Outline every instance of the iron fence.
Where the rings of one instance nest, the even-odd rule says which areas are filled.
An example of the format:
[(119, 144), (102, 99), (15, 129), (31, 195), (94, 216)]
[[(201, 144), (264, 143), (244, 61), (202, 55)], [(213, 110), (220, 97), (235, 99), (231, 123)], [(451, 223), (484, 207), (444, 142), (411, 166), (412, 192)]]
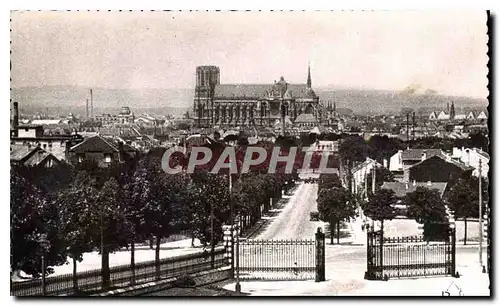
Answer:
[(428, 241), (419, 236), (384, 238), (382, 231), (376, 231), (368, 232), (367, 239), (367, 271), (365, 275), (365, 279), (378, 280), (393, 278), (415, 277), (422, 276), (449, 275), (455, 276), (455, 247), (456, 241), (454, 229), (450, 229), (448, 238), (443, 241)]
[[(76, 288), (75, 286), (73, 274), (68, 274), (46, 278), (46, 291), (47, 295), (86, 295), (116, 288), (124, 287), (135, 284), (139, 284), (208, 270), (212, 268), (211, 264), (210, 255), (202, 253), (191, 254), (173, 257), (160, 260), (158, 270), (154, 260), (135, 264), (135, 268), (133, 271), (130, 265), (121, 265), (110, 268), (110, 283), (108, 287), (103, 288), (102, 283), (102, 269), (97, 269), (76, 273)], [(41, 278), (27, 281), (12, 282), (11, 287), (11, 295), (16, 296), (42, 296), (42, 285)], [(224, 248), (216, 248), (215, 253), (214, 269), (229, 265), (228, 259), (224, 255), (225, 252)]]
[(316, 244), (315, 240), (247, 240), (239, 243), (239, 267), (242, 279), (259, 279), (274, 280), (297, 279), (314, 279), (316, 272)]

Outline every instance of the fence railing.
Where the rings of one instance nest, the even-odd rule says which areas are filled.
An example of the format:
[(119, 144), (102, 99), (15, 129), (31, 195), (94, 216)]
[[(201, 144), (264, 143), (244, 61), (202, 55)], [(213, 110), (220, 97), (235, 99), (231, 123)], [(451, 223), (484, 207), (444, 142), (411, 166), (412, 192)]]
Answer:
[(368, 232), (367, 239), (367, 270), (365, 278), (379, 280), (393, 278), (413, 277), (437, 275), (455, 275), (455, 246), (456, 242), (455, 233), (455, 229), (450, 229), (448, 238), (443, 241), (428, 241), (421, 236), (399, 237), (394, 237), (384, 238), (382, 231), (376, 231)]
[[(110, 287), (102, 288), (102, 274), (101, 269), (97, 269), (76, 273), (77, 288), (75, 288), (73, 274), (67, 274), (49, 277), (46, 278), (46, 289), (47, 295), (85, 295), (115, 288), (125, 287), (134, 284), (139, 284), (178, 276), (182, 275), (195, 273), (211, 269), (211, 255), (209, 251), (208, 254), (202, 253), (191, 254), (173, 257), (159, 260), (159, 272), (154, 261), (135, 263), (134, 274), (130, 265), (121, 265), (110, 268)], [(16, 296), (38, 296), (42, 295), (42, 285), (41, 278), (27, 281), (13, 282), (11, 286), (11, 295)], [(214, 268), (218, 268), (226, 266), (230, 263), (224, 256), (225, 251), (223, 246), (215, 249), (215, 255)]]
[(316, 244), (315, 240), (247, 240), (239, 243), (239, 267), (242, 279), (314, 279), (316, 268)]

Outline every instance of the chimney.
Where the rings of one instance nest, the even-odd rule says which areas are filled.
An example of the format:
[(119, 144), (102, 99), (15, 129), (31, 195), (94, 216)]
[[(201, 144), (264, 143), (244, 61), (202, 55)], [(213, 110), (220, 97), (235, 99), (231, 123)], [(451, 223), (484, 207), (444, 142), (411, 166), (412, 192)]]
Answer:
[(18, 102), (13, 102), (13, 111), (12, 126), (12, 130), (15, 130), (16, 132), (16, 137), (17, 135), (17, 131), (19, 124), (19, 115)]
[(90, 99), (91, 103), (90, 110), (90, 115), (92, 119), (94, 115), (93, 112), (93, 93), (91, 88), (90, 91)]
[(387, 159), (383, 159), (383, 167), (386, 168), (387, 168), (387, 162), (388, 164)]
[(427, 150), (423, 150), (421, 157), (422, 162), (423, 161), (427, 159)]
[(407, 182), (405, 185), (406, 189), (410, 188), (409, 187), (409, 184)]
[(413, 186), (416, 186), (416, 180), (413, 180)]

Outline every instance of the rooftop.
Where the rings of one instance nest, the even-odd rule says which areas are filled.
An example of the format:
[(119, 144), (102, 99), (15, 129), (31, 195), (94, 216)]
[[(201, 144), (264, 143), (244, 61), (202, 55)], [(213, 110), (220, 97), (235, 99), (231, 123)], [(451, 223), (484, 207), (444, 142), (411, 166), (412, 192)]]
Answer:
[(437, 189), (442, 197), (448, 183), (442, 182), (415, 182), (411, 183), (395, 182), (384, 182), (381, 188), (393, 190), (397, 197), (404, 197), (408, 193), (414, 192), (418, 187), (424, 187), (428, 189)]
[[(247, 98), (262, 99), (267, 97), (271, 94), (276, 95), (277, 91), (276, 91), (281, 84), (220, 84), (215, 86), (215, 96), (225, 98), (237, 97), (238, 98)], [(282, 93), (286, 94), (287, 98), (313, 98), (317, 96), (312, 89), (308, 88), (306, 84), (286, 84), (286, 91)]]
[(420, 160), (422, 159), (422, 155), (425, 151), (427, 158), (437, 155), (441, 155), (444, 156), (444, 155), (441, 149), (407, 149), (402, 152), (402, 160), (405, 161), (413, 161)]

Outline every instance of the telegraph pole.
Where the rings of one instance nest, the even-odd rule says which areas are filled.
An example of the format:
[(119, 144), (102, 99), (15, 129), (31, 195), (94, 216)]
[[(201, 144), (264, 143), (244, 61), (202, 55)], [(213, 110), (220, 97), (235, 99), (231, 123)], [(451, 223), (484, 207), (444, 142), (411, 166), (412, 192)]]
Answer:
[(482, 255), (483, 227), (482, 212), (482, 166), (481, 159), (479, 159), (479, 193), (478, 197), (479, 199), (478, 203), (479, 207), (479, 233), (480, 231), (479, 240), (479, 262), (481, 267), (484, 268), (483, 266)]

